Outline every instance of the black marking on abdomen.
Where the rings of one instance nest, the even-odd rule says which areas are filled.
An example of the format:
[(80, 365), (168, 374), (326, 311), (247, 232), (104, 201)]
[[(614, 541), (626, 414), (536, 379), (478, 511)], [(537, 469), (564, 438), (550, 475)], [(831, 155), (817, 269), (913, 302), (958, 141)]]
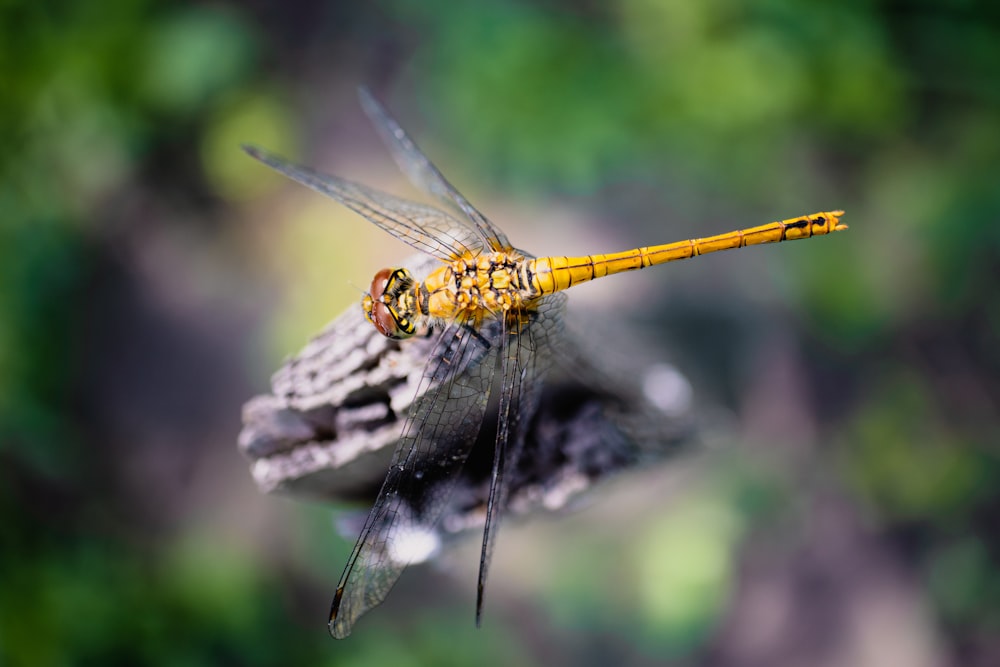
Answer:
[(519, 290), (528, 292), (531, 297), (537, 296), (539, 289), (537, 291), (534, 283), (536, 275), (534, 271), (531, 268), (533, 261), (524, 261), (521, 265), (521, 269), (518, 273), (522, 284), (517, 286)]

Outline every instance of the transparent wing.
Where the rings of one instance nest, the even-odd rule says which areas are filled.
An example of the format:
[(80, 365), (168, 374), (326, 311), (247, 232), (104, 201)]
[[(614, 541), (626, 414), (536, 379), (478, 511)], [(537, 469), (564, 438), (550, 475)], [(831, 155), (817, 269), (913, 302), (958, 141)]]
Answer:
[(464, 324), (454, 323), (443, 330), (421, 382), (431, 387), (413, 405), (387, 476), (344, 571), (331, 608), (330, 631), (335, 638), (346, 637), (359, 617), (383, 601), (407, 565), (426, 556), (433, 528), (445, 507), (461, 468), (473, 446), (484, 416), (495, 372), (499, 338), (484, 327), (485, 335)]
[(295, 164), (254, 146), (244, 145), (243, 149), (252, 157), (299, 183), (334, 199), (367, 219), (380, 228), (413, 247), (445, 261), (449, 261), (467, 253), (476, 254), (484, 249), (483, 241), (475, 230), (439, 209), (403, 199), (338, 177), (321, 173), (307, 167)]
[(474, 207), (450, 184), (377, 100), (373, 97), (367, 89), (362, 87), (358, 90), (362, 107), (369, 117), (400, 168), (415, 186), (448, 205), (455, 206), (467, 216), (481, 241), (492, 250), (510, 250), (511, 246), (505, 234)]
[(562, 317), (566, 299), (565, 294), (556, 294), (544, 299), (535, 310), (524, 314), (525, 323), (518, 334), (510, 335), (504, 330), (501, 354), (502, 378), (499, 400), (498, 427), (479, 567), (476, 610), (476, 625), (480, 624), (486, 582), (501, 517), (507, 505), (509, 488), (508, 477), (515, 471), (522, 453), (526, 429), (537, 408), (542, 382), (552, 363), (550, 351), (557, 341), (564, 322)]

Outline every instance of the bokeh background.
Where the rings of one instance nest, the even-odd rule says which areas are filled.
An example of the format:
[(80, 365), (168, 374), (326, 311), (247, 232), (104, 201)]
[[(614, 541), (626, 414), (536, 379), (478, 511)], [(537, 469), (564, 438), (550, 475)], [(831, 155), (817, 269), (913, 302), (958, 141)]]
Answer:
[[(343, 665), (997, 665), (1000, 661), (1000, 13), (997, 3), (681, 0), (424, 2), (216, 2), (7, 0), (0, 16), (0, 664)], [(412, 196), (358, 108), (355, 88), (369, 85), (464, 193), (533, 253), (584, 254), (701, 236), (819, 210), (844, 208), (851, 231), (812, 241), (721, 254), (580, 287), (571, 299), (579, 322), (599, 321), (645, 342), (644, 356), (675, 364), (688, 376), (704, 431), (702, 454), (620, 479), (571, 517), (505, 525), (496, 554), (483, 630), (472, 628), (476, 547), (471, 543), (437, 567), (414, 568), (347, 642), (327, 638), (324, 616), (351, 544), (333, 533), (330, 508), (258, 494), (235, 444), (242, 401), (266, 389), (269, 374), (327, 320), (354, 304), (373, 271), (408, 255), (408, 249), (333, 204), (272, 174), (238, 150), (245, 140), (376, 187)]]

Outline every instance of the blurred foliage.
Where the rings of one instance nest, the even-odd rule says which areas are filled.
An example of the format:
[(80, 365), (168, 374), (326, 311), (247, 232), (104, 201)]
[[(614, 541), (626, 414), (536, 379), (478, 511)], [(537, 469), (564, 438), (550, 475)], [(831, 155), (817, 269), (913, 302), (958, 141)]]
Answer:
[(886, 379), (886, 385), (871, 388), (876, 397), (856, 419), (853, 432), (848, 434), (844, 453), (852, 474), (866, 498), (882, 511), (898, 519), (933, 521), (953, 527), (990, 493), (990, 488), (999, 471), (1000, 460), (990, 442), (977, 442), (974, 434), (947, 425), (939, 414), (930, 396), (921, 395), (923, 388), (918, 378), (905, 377)]
[[(605, 213), (653, 242), (666, 241), (664, 210), (677, 219), (764, 220), (823, 208), (844, 207), (852, 230), (834, 243), (781, 255), (785, 266), (734, 287), (747, 300), (762, 281), (788, 298), (786, 314), (773, 307), (760, 317), (793, 326), (821, 444), (812, 463), (843, 488), (918, 580), (954, 656), (996, 655), (1000, 610), (1000, 187), (1000, 8), (984, 0), (945, 3), (627, 0), (611, 3), (448, 2), (181, 4), (152, 0), (113, 0), (103, 3), (6, 1), (0, 10), (0, 509), (0, 664), (447, 664), (540, 662), (510, 626), (497, 623), (475, 633), (467, 613), (418, 609), (403, 622), (375, 613), (355, 639), (332, 646), (296, 596), (316, 581), (198, 529), (198, 512), (176, 515), (174, 498), (139, 499), (145, 482), (119, 458), (149, 446), (103, 416), (113, 372), (97, 373), (95, 329), (108, 304), (107, 265), (164, 256), (164, 240), (251, 256), (252, 232), (233, 232), (228, 217), (250, 217), (271, 177), (237, 150), (247, 140), (286, 153), (322, 142), (325, 91), (393, 77), (426, 113), (436, 154), (450, 154), (468, 185), (494, 182), (501, 192), (607, 200)], [(640, 524), (634, 543), (573, 550), (546, 584), (553, 629), (584, 628), (594, 644), (574, 644), (578, 664), (611, 656), (590, 650), (608, 634), (632, 639), (643, 656), (695, 656), (710, 641), (733, 591), (740, 541), (796, 513), (783, 507), (806, 488), (749, 465), (712, 479), (672, 510)], [(200, 433), (214, 447), (232, 449), (234, 419), (236, 409)], [(220, 292), (234, 301), (267, 300), (238, 272)], [(692, 335), (703, 347), (680, 353), (705, 364), (721, 363), (704, 327)], [(194, 332), (220, 325), (223, 307), (214, 302), (185, 324)], [(338, 569), (345, 546), (320, 544), (308, 558)], [(165, 392), (152, 374), (130, 390), (157, 405)], [(167, 281), (177, 292), (203, 275), (188, 261)], [(293, 222), (281, 229), (312, 258), (319, 252)], [(610, 583), (587, 575), (610, 559), (624, 564)], [(356, 246), (346, 242), (331, 251), (330, 265), (356, 260)], [(168, 435), (175, 419), (163, 416), (147, 429)], [(742, 321), (733, 309), (703, 322)], [(170, 442), (173, 457), (192, 456), (180, 443)], [(726, 328), (727, 345), (749, 333)], [(168, 314), (178, 310), (179, 297), (159, 305)]]
[[(579, 187), (622, 169), (631, 177), (657, 155), (685, 154), (685, 168), (700, 167), (716, 177), (739, 169), (744, 179), (754, 174), (767, 177), (759, 162), (794, 147), (781, 144), (797, 138), (786, 125), (805, 126), (811, 134), (835, 133), (860, 138), (884, 132), (900, 122), (900, 77), (887, 53), (887, 38), (872, 5), (828, 3), (804, 11), (799, 2), (780, 0), (745, 5), (719, 0), (697, 4), (651, 0), (630, 0), (604, 8), (604, 21), (513, 3), (490, 3), (486, 8), (456, 7), (444, 2), (400, 3), (428, 34), (434, 47), (424, 52), (437, 89), (442, 94), (448, 127), (460, 133), (472, 154), (485, 157), (498, 172), (523, 184), (546, 183), (545, 176)], [(504, 114), (491, 111), (500, 99)], [(617, 27), (609, 34), (607, 22)]]

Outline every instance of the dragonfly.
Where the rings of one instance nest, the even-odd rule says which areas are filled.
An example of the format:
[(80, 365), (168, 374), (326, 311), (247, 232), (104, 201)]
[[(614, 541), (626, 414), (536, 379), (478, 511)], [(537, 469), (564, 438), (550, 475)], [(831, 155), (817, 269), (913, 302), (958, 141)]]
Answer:
[(604, 254), (536, 257), (513, 247), (506, 234), (460, 194), (373, 96), (364, 87), (359, 91), (361, 106), (409, 181), (441, 204), (441, 208), (411, 201), (291, 162), (258, 147), (243, 145), (249, 155), (293, 180), (335, 200), (399, 240), (438, 260), (428, 275), (416, 276), (405, 267), (378, 270), (361, 302), (365, 318), (383, 335), (392, 339), (425, 338), (434, 340), (417, 391), (380, 491), (362, 527), (333, 597), (328, 624), (332, 637), (346, 638), (362, 615), (383, 602), (406, 567), (429, 557), (435, 548), (430, 532), (447, 507), (456, 479), (476, 441), (488, 409), (497, 411), (491, 474), (484, 508), (475, 615), (477, 627), (481, 622), (487, 577), (502, 512), (507, 504), (508, 479), (524, 450), (524, 434), (564, 334), (565, 291), (574, 285), (620, 273), (725, 250), (819, 236), (846, 229), (840, 210), (816, 213), (713, 236)]

